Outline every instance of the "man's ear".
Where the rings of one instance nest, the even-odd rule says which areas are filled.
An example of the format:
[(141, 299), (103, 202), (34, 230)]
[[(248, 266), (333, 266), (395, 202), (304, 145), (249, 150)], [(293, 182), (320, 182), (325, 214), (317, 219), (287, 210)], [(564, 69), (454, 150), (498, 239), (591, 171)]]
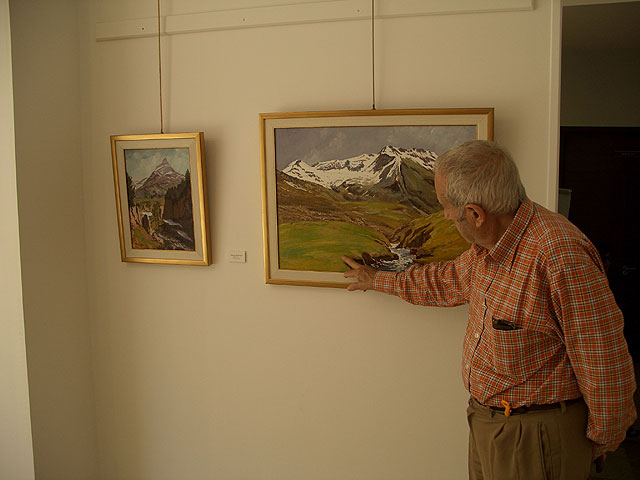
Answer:
[(476, 227), (477, 228), (481, 227), (485, 223), (487, 216), (484, 208), (479, 205), (475, 204), (468, 204), (464, 206), (467, 214)]

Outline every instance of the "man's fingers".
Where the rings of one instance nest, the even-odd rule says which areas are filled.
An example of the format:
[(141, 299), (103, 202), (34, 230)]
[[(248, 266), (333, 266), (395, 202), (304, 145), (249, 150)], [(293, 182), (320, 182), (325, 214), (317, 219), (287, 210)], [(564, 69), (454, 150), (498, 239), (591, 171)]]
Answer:
[(361, 265), (352, 259), (346, 256), (342, 256), (341, 258), (343, 262), (353, 269), (357, 269), (363, 266)]
[(347, 290), (350, 291), (360, 290), (365, 291), (373, 287), (371, 282), (372, 276), (375, 271), (369, 267), (363, 266), (347, 256), (342, 256), (341, 258), (343, 262), (349, 266), (352, 269), (344, 272), (343, 276), (346, 278), (356, 278), (355, 282), (351, 283), (347, 286)]
[(345, 278), (356, 277), (358, 277), (360, 273), (358, 270), (349, 270), (345, 272), (343, 274)]
[(356, 282), (348, 284), (347, 289), (349, 291), (361, 290), (366, 292), (368, 288), (364, 288), (362, 283), (360, 282)]

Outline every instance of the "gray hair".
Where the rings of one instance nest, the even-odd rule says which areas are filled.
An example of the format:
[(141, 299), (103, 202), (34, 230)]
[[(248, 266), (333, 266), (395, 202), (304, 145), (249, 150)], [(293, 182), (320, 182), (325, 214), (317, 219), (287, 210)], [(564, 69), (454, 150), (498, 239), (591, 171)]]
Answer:
[(517, 167), (508, 152), (493, 142), (481, 140), (476, 140), (464, 143), (447, 151), (436, 159), (434, 169), (446, 182), (445, 194), (448, 202), (455, 207), (460, 208), (468, 204), (476, 204), (481, 206), (489, 213), (495, 215), (509, 214), (514, 213), (527, 198), (525, 188), (521, 182)]

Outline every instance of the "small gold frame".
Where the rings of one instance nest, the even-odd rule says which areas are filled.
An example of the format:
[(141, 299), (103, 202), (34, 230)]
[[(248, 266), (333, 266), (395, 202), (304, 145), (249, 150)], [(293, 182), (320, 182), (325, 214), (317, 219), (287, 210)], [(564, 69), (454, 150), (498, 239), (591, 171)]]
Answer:
[(110, 136), (121, 255), (122, 262), (192, 265), (206, 266), (211, 264), (204, 145), (204, 132), (190, 133), (127, 135)]

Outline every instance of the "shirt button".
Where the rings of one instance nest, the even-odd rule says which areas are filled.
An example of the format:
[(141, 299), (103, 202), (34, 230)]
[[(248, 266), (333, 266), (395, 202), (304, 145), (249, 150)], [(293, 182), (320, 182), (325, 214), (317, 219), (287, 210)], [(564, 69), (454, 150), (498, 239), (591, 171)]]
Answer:
[(474, 336), (477, 340), (478, 339), (480, 335), (478, 334), (480, 333), (475, 333)]
[(468, 363), (465, 365), (465, 367), (468, 371), (470, 367), (470, 365)]

